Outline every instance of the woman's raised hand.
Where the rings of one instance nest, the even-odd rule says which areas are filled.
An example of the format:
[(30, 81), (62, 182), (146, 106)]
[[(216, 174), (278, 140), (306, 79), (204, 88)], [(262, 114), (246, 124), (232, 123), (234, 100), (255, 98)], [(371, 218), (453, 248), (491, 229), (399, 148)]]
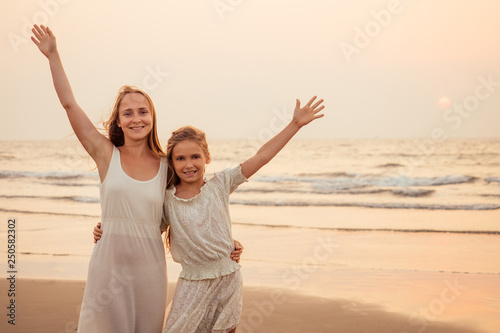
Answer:
[(48, 58), (52, 55), (57, 53), (56, 39), (54, 35), (51, 30), (43, 25), (39, 26), (35, 24), (32, 30), (34, 36), (31, 37), (32, 41), (36, 44), (40, 51)]
[(320, 118), (324, 116), (324, 114), (317, 114), (322, 110), (323, 110), (325, 106), (320, 104), (325, 100), (321, 99), (316, 102), (317, 103), (311, 104), (316, 100), (317, 96), (313, 96), (310, 100), (305, 106), (301, 108), (300, 102), (297, 98), (296, 102), (296, 106), (294, 111), (293, 120), (300, 127), (306, 125), (312, 121), (316, 119)]

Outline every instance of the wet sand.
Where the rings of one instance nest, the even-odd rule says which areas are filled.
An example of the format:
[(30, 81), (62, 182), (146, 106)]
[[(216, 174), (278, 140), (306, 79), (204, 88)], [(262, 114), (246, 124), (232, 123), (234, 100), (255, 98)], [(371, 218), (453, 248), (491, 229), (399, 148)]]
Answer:
[[(485, 333), (475, 327), (435, 321), (416, 321), (408, 316), (386, 311), (379, 306), (342, 299), (330, 299), (309, 296), (283, 289), (256, 287), (245, 287), (243, 311), (238, 332), (346, 332), (402, 333), (407, 332), (423, 332), (446, 333)], [(76, 332), (77, 321), (85, 284), (83, 281), (32, 279), (22, 279), (17, 281), (16, 316), (16, 326), (6, 324), (5, 313), (0, 324), (1, 332), (54, 332)], [(7, 281), (3, 278), (0, 284), (2, 292), (2, 304), (7, 304)], [(169, 302), (173, 294), (175, 284), (169, 284)]]

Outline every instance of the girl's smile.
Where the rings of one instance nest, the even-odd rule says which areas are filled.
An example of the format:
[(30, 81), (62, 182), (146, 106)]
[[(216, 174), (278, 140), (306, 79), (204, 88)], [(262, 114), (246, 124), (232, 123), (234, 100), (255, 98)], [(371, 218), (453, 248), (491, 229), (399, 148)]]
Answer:
[(197, 142), (190, 140), (184, 140), (184, 141), (177, 143), (173, 149), (172, 154), (172, 160), (174, 169), (180, 180), (180, 186), (190, 184), (202, 186), (204, 183), (204, 178), (205, 166), (209, 161), (209, 156), (206, 156), (199, 144)]

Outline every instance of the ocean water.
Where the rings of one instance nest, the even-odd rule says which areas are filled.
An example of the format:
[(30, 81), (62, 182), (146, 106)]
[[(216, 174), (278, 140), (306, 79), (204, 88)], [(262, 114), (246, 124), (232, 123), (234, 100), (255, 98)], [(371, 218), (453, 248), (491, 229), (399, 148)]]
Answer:
[[(450, 140), (432, 145), (424, 140), (299, 140), (293, 141), (268, 165), (232, 195), (232, 203), (251, 206), (268, 206), (359, 207), (383, 209), (456, 210), (465, 211), (500, 210), (500, 139)], [(46, 213), (62, 213), (64, 204), (77, 205), (87, 211), (91, 204), (99, 203), (98, 190), (98, 176), (92, 161), (78, 143), (71, 140), (46, 142), (0, 142), (0, 178), (1, 184), (0, 209), (6, 211), (33, 212), (25, 207), (31, 206), (30, 202), (41, 200), (55, 204), (55, 208)], [(210, 142), (214, 161), (207, 169), (207, 178), (213, 172), (236, 165), (252, 155), (258, 148), (258, 142), (228, 140)]]
[[(232, 194), (230, 203), (234, 237), (244, 243), (243, 274), (245, 284), (283, 287), (304, 293), (333, 298), (347, 298), (381, 305), (391, 310), (412, 314), (439, 296), (448, 281), (459, 281), (468, 288), (438, 319), (457, 321), (463, 319), (466, 312), (468, 322), (484, 322), (488, 329), (500, 323), (494, 314), (500, 312), (500, 297), (488, 290), (500, 288), (500, 139), (457, 139), (435, 142), (427, 139), (307, 140), (295, 139), (276, 158)], [(4, 219), (15, 217), (18, 222), (19, 275), (26, 277), (84, 279), (93, 244), (91, 238), (92, 228), (99, 219), (99, 179), (94, 165), (79, 143), (70, 138), (62, 141), (0, 141), (0, 211)], [(238, 140), (209, 141), (213, 161), (207, 168), (207, 175), (242, 162), (258, 150), (261, 142)], [(167, 256), (169, 281), (175, 281), (181, 268)], [(6, 236), (6, 227), (0, 230), (2, 244)]]

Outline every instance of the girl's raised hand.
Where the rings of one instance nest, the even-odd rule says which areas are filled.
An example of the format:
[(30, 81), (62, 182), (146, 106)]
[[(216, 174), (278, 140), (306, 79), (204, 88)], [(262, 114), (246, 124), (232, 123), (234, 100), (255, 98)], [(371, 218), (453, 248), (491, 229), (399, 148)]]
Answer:
[(40, 51), (48, 58), (52, 55), (57, 53), (56, 40), (55, 36), (49, 28), (43, 25), (39, 26), (35, 24), (32, 30), (34, 36), (31, 37), (32, 41), (36, 44)]
[(301, 108), (300, 104), (300, 100), (297, 99), (293, 117), (293, 121), (296, 122), (299, 127), (306, 125), (312, 121), (316, 119), (320, 118), (324, 116), (324, 114), (317, 114), (322, 110), (323, 110), (325, 106), (320, 104), (325, 100), (321, 99), (316, 102), (317, 103), (311, 104), (316, 100), (317, 96), (313, 96), (310, 100), (305, 106)]

